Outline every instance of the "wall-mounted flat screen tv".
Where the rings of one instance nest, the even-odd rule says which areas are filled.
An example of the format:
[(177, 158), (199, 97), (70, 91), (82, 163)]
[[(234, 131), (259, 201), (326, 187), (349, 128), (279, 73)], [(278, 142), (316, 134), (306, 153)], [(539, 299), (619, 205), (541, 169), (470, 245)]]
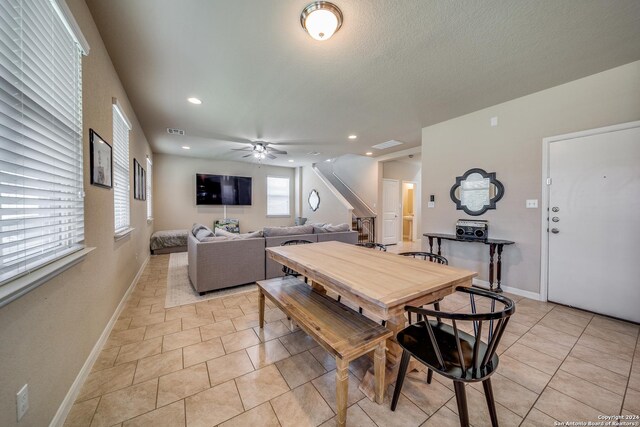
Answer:
[(220, 175), (200, 174), (196, 174), (196, 205), (252, 205), (252, 177), (247, 177)]

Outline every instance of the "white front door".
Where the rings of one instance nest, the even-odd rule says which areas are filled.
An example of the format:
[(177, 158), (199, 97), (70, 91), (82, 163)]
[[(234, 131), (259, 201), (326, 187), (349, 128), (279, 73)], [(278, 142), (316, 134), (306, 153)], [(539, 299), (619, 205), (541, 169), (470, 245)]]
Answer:
[(400, 201), (400, 184), (398, 180), (387, 179), (383, 179), (383, 190), (382, 195), (383, 201), (382, 212), (383, 210), (382, 243), (385, 244), (396, 244), (399, 240), (398, 232), (399, 228), (398, 222)]
[(630, 129), (596, 133), (586, 136), (551, 142), (549, 148), (549, 176), (551, 180), (549, 195), (548, 300), (640, 323), (640, 126)]

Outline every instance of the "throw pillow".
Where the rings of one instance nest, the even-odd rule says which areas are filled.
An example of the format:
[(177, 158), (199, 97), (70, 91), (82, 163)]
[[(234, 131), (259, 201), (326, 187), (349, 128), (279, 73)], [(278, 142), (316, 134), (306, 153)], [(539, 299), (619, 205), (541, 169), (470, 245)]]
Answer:
[(215, 236), (218, 237), (228, 237), (230, 238), (240, 236), (236, 233), (232, 233), (222, 228), (216, 228), (215, 231)]
[(197, 223), (194, 223), (192, 227), (191, 231), (194, 236), (196, 236), (197, 232), (203, 228), (205, 228), (205, 226), (201, 224)]
[(208, 228), (206, 226), (202, 226), (197, 232), (195, 236), (200, 242), (203, 238), (208, 237), (213, 237), (214, 235), (213, 231), (212, 231)]
[(327, 233), (327, 231), (324, 226), (325, 225), (321, 226), (314, 225), (313, 228), (313, 232), (314, 234), (318, 234)]

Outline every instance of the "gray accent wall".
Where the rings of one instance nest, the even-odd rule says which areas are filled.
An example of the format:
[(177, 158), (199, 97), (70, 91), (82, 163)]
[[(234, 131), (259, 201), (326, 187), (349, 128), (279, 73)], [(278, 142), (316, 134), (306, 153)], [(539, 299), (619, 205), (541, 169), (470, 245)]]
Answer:
[[(542, 138), (632, 121), (640, 120), (640, 65), (639, 61), (494, 106), (422, 129), (422, 217), (422, 231), (453, 233), (457, 218), (470, 218), (455, 207), (448, 194), (457, 177), (469, 169), (477, 167), (496, 174), (505, 187), (505, 195), (495, 209), (475, 218), (489, 220), (491, 237), (515, 240), (517, 246), (506, 248), (503, 257), (503, 284), (537, 294), (540, 286), (541, 243), (542, 216), (540, 209), (525, 209), (525, 199), (541, 199), (542, 173)], [(485, 245), (448, 242), (443, 245), (443, 253), (452, 265), (478, 271), (480, 280), (488, 280), (488, 249)], [(429, 194), (436, 194), (436, 206), (433, 210), (425, 207)], [(498, 127), (490, 127), (490, 118), (498, 116)], [(598, 249), (599, 242), (593, 242), (594, 251)]]

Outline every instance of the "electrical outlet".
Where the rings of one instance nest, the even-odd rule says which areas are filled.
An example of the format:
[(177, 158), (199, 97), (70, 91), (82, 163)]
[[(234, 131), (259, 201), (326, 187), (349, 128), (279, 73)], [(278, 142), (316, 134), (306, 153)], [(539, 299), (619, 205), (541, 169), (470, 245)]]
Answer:
[(427, 205), (428, 208), (435, 208), (435, 202), (429, 201)]
[(538, 200), (536, 199), (528, 199), (530, 200), (526, 200), (526, 208), (533, 209), (538, 208)]
[(490, 126), (493, 127), (497, 127), (498, 125), (498, 118), (496, 115), (495, 117), (491, 117), (490, 122)]
[(28, 385), (29, 384), (25, 384), (18, 392), (16, 396), (17, 422), (22, 418), (29, 408)]

